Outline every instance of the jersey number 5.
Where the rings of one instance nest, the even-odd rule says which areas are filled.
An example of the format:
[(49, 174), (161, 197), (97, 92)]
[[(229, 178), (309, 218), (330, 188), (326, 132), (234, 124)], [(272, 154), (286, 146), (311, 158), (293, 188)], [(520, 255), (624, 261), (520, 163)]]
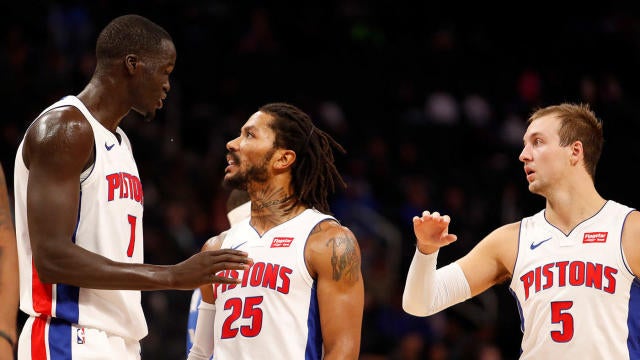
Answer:
[(550, 334), (552, 339), (557, 342), (567, 342), (571, 340), (573, 336), (574, 332), (574, 325), (573, 316), (565, 310), (569, 310), (572, 306), (574, 304), (570, 301), (558, 301), (551, 303), (551, 321), (555, 324), (560, 323), (562, 326), (562, 330), (558, 331), (551, 331)]
[[(260, 333), (263, 321), (263, 310), (257, 306), (261, 304), (263, 300), (262, 296), (256, 297), (248, 297), (244, 299), (244, 306), (241, 298), (231, 298), (226, 301), (224, 305), (225, 310), (232, 310), (231, 314), (224, 321), (222, 328), (221, 338), (226, 339), (236, 337), (239, 331), (242, 336), (247, 337), (255, 337)], [(234, 322), (240, 318), (252, 320), (250, 325), (234, 326)]]

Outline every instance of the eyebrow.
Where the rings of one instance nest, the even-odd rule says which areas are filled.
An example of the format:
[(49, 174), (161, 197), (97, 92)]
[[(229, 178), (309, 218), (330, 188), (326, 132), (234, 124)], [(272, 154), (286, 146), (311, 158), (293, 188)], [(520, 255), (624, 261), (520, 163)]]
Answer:
[(523, 135), (523, 142), (526, 141), (527, 138), (530, 138), (542, 136), (540, 131), (536, 131), (536, 132), (531, 133), (527, 135), (526, 133), (524, 137)]

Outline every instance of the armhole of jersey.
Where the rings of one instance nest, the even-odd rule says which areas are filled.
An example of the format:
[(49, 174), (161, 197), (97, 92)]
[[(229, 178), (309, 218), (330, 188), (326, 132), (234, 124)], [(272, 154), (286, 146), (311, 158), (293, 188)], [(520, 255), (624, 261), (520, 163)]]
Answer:
[(623, 266), (631, 277), (637, 280), (640, 280), (640, 278), (635, 275), (632, 270), (626, 258), (622, 244), (622, 235), (624, 231), (624, 227), (627, 219), (631, 213), (632, 212), (637, 210), (634, 209), (630, 209), (630, 211), (626, 214), (622, 223), (622, 224), (620, 232), (620, 238), (618, 242), (619, 249), (621, 262)]
[(81, 173), (80, 178), (80, 182), (81, 186), (92, 183), (94, 180), (95, 176), (91, 176), (94, 174), (94, 170), (97, 164), (100, 159), (100, 154), (97, 145), (96, 130), (91, 120), (87, 118), (87, 117), (82, 110), (78, 108), (82, 113), (85, 119), (91, 127), (92, 132), (93, 136), (93, 140), (94, 144), (93, 145), (94, 159), (92, 164), (85, 170)]
[(516, 255), (511, 274), (510, 288), (514, 285), (514, 280), (517, 268), (518, 268), (518, 263), (519, 257), (521, 250), (521, 239), (522, 229), (525, 219), (521, 219), (520, 221), (517, 240)]
[(86, 183), (87, 184), (91, 182), (92, 181), (88, 181), (90, 178), (93, 179), (91, 176), (93, 174), (93, 170), (95, 169), (97, 161), (98, 161), (98, 153), (96, 145), (95, 137), (95, 133), (94, 135), (94, 142), (93, 149), (95, 158), (94, 159), (91, 165), (85, 170), (81, 173), (80, 178), (80, 183), (81, 185)]

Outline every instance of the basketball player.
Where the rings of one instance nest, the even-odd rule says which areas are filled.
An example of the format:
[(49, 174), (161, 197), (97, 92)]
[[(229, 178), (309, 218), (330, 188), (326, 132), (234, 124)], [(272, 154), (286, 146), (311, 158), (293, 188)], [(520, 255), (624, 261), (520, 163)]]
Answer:
[(524, 139), (524, 147), (519, 157), (523, 164), (530, 191), (547, 199), (545, 209), (518, 222), (505, 225), (493, 231), (458, 261), (436, 270), (436, 258), (440, 248), (456, 240), (456, 236), (448, 233), (449, 216), (427, 211), (412, 220), (417, 239), (417, 249), (410, 267), (403, 296), (403, 307), (409, 314), (427, 316), (483, 292), (489, 287), (510, 279), (510, 289), (516, 297), (522, 323), (521, 359), (640, 359), (640, 212), (602, 197), (595, 188), (594, 181), (596, 167), (603, 145), (602, 125), (588, 105), (564, 103), (539, 109), (530, 116)]
[(143, 188), (128, 138), (118, 125), (131, 109), (151, 120), (170, 90), (169, 76), (176, 62), (176, 51), (169, 33), (142, 16), (126, 15), (113, 20), (100, 32), (96, 47), (97, 65), (90, 83), (76, 96), (67, 96), (44, 110), (28, 128), (16, 154), (15, 167), (16, 225), (18, 244), (20, 282), (20, 309), (29, 315), (19, 339), (18, 359), (140, 359), (140, 340), (148, 333), (140, 298), (140, 290), (193, 289), (205, 283), (220, 282), (232, 285), (237, 280), (214, 275), (224, 269), (243, 270), (251, 263), (244, 252), (228, 250), (200, 253), (174, 266), (143, 264), (142, 220), (144, 199)]
[[(231, 226), (244, 219), (250, 216), (250, 200), (247, 192), (239, 189), (233, 189), (229, 195), (226, 206), (227, 206), (227, 218)], [(187, 356), (192, 345), (197, 321), (198, 309), (202, 299), (200, 288), (198, 288), (193, 291), (191, 299), (187, 325), (186, 349)]]
[(16, 330), (19, 292), (18, 286), (19, 282), (18, 277), (18, 264), (16, 248), (16, 241), (8, 192), (4, 170), (0, 164), (0, 359), (13, 359), (16, 346), (17, 334)]
[(224, 183), (235, 188), (247, 189), (251, 200), (251, 216), (207, 243), (206, 249), (228, 248), (245, 250), (254, 261), (250, 269), (243, 271), (224, 271), (220, 275), (241, 279), (240, 285), (201, 286), (203, 300), (200, 306), (195, 339), (188, 359), (208, 359), (213, 351), (215, 359), (321, 359), (358, 359), (359, 352), (364, 295), (359, 246), (352, 232), (329, 214), (327, 195), (344, 182), (335, 167), (332, 147), (345, 151), (329, 135), (314, 126), (309, 116), (294, 106), (282, 103), (271, 103), (262, 107), (247, 120), (237, 138), (227, 143), (228, 152)]

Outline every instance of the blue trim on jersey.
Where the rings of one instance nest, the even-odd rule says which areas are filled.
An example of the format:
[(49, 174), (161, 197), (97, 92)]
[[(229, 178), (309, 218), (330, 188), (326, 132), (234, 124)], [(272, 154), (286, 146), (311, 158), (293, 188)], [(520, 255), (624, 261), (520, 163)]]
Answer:
[(311, 292), (311, 298), (307, 322), (308, 330), (308, 335), (305, 353), (305, 360), (318, 360), (322, 358), (322, 353), (323, 347), (321, 326), (320, 323), (319, 308), (317, 294), (317, 282), (314, 280)]
[(80, 220), (81, 216), (82, 198), (82, 191), (80, 191), (79, 196), (78, 211), (76, 221), (76, 226), (72, 235), (72, 237), (71, 239), (74, 244), (76, 244), (76, 238)]
[[(79, 287), (58, 283), (60, 284), (56, 284), (56, 309), (55, 316), (63, 319), (71, 323), (79, 323)], [(76, 237), (80, 219), (80, 215), (82, 196), (82, 192), (80, 192), (80, 199), (78, 207), (78, 211), (76, 225), (74, 232), (71, 239), (74, 244), (76, 243)]]
[(78, 287), (65, 284), (56, 284), (56, 317), (63, 319), (71, 323), (78, 323), (79, 317), (79, 289)]
[(72, 338), (76, 335), (71, 333), (71, 324), (61, 319), (54, 318), (50, 318), (48, 341), (48, 351), (50, 356), (49, 360), (71, 360), (72, 358), (71, 344)]
[(628, 312), (629, 312), (627, 321), (628, 331), (627, 345), (629, 353), (629, 358), (632, 360), (640, 360), (640, 279), (635, 278), (631, 285)]
[[(510, 288), (509, 287), (509, 291), (511, 295), (512, 295), (516, 302), (517, 307), (521, 325), (520, 324), (520, 329), (523, 334), (524, 332), (525, 327), (524, 322), (524, 317), (522, 311), (522, 307), (514, 291)], [(520, 354), (522, 354), (523, 350), (521, 345), (520, 350)]]

